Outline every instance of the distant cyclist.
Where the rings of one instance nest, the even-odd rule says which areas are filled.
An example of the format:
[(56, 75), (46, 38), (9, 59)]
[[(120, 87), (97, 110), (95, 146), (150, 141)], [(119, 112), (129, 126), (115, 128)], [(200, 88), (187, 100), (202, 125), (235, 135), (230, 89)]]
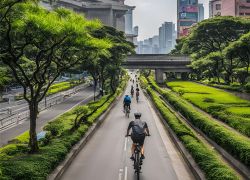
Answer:
[(144, 153), (144, 143), (145, 137), (146, 135), (150, 136), (149, 129), (147, 123), (143, 121), (140, 119), (141, 115), (141, 113), (134, 113), (135, 119), (135, 120), (130, 122), (127, 131), (127, 135), (125, 136), (128, 136), (131, 128), (132, 128), (131, 138), (133, 142), (131, 149), (131, 155), (130, 159), (134, 160), (134, 152), (136, 143), (140, 143), (139, 144), (141, 147), (141, 158), (143, 159), (145, 158)]
[(140, 92), (139, 94), (140, 88), (139, 90), (138, 84), (136, 84), (137, 88), (136, 86), (136, 98), (140, 99), (139, 98)]
[(131, 94), (132, 98), (134, 94), (134, 88), (132, 84), (131, 88), (131, 92), (130, 90)]
[(130, 107), (131, 102), (131, 97), (129, 95), (125, 95), (123, 102), (123, 106), (124, 110), (125, 113), (125, 109), (127, 105), (128, 106), (130, 111), (131, 109), (131, 105)]

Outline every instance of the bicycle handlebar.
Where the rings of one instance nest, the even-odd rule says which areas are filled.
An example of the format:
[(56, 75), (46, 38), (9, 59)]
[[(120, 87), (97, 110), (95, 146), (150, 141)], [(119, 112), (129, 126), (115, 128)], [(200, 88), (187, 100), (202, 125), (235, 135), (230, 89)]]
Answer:
[[(131, 136), (131, 134), (127, 135), (124, 136), (126, 137)], [(146, 134), (146, 136), (151, 136), (151, 134)]]

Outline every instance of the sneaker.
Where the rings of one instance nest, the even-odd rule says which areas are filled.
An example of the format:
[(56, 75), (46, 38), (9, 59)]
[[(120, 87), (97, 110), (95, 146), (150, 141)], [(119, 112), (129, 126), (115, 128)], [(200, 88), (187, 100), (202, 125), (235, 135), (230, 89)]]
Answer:
[(142, 153), (141, 158), (141, 159), (145, 159), (145, 157)]

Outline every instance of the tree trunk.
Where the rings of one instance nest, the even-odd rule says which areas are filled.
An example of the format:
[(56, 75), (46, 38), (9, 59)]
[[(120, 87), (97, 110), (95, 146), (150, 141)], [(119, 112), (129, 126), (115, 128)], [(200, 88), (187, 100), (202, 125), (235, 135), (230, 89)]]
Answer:
[(96, 99), (96, 93), (97, 83), (97, 79), (94, 78), (94, 102)]
[(30, 114), (30, 132), (29, 130), (30, 136), (29, 144), (30, 148), (30, 153), (35, 153), (39, 150), (37, 138), (36, 129), (37, 112), (38, 110), (38, 103), (34, 102), (30, 102), (29, 106)]
[(113, 83), (114, 80), (113, 77), (111, 77), (110, 84), (112, 92), (113, 93), (115, 93), (115, 89)]

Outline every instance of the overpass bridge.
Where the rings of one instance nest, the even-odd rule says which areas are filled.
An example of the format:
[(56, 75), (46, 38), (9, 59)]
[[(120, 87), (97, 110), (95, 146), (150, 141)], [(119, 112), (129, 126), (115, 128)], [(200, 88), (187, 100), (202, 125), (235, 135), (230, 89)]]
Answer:
[(158, 83), (163, 83), (164, 80), (163, 75), (166, 72), (175, 72), (180, 73), (187, 72), (191, 72), (191, 68), (187, 66), (190, 65), (191, 61), (189, 57), (187, 56), (177, 56), (162, 54), (136, 54), (138, 55), (134, 55), (128, 56), (127, 61), (124, 62), (123, 67), (127, 68), (128, 69), (154, 69), (155, 71), (156, 79)]

